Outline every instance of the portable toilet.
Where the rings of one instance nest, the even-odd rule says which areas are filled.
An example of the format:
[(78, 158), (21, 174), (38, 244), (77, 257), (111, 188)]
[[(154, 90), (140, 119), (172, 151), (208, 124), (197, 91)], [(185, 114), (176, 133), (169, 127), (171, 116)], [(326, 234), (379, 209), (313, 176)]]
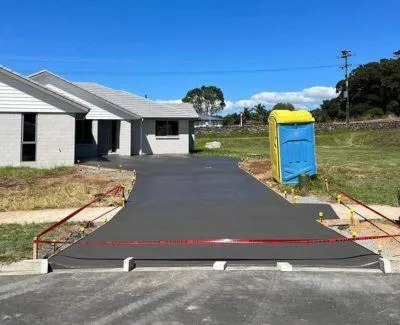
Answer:
[(298, 176), (302, 174), (315, 175), (317, 171), (315, 151), (315, 144), (314, 119), (309, 111), (303, 110), (292, 111), (286, 110), (273, 110), (270, 114), (268, 119), (269, 125), (270, 149), (272, 165), (272, 173), (273, 177), (277, 182), (285, 184), (298, 184)]

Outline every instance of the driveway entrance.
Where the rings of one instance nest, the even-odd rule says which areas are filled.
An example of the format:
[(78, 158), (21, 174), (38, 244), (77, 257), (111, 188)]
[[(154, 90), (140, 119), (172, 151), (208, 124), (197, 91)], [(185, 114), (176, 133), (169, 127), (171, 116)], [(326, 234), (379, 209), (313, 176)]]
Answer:
[[(85, 237), (85, 241), (169, 240), (234, 238), (321, 238), (338, 237), (338, 235), (315, 221), (319, 211), (323, 211), (326, 218), (336, 218), (334, 211), (327, 205), (300, 204), (293, 205), (240, 169), (235, 159), (214, 157), (173, 156), (117, 157), (102, 161), (93, 161), (89, 163), (112, 167), (122, 166), (137, 171), (137, 181), (128, 203), (111, 221), (90, 235)], [(121, 267), (123, 258), (134, 257), (138, 265), (169, 265), (210, 264), (216, 260), (227, 260), (231, 263), (258, 264), (274, 264), (278, 261), (288, 261), (295, 265), (358, 267), (377, 267), (378, 256), (353, 242), (334, 243), (336, 244), (282, 245), (219, 245), (185, 246), (86, 246), (72, 245), (49, 260), (54, 267)]]

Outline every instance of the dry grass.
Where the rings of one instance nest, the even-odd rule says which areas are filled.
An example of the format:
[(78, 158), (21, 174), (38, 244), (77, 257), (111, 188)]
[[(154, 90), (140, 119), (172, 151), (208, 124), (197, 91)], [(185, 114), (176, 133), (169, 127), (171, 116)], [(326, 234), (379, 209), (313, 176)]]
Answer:
[[(124, 171), (96, 170), (84, 168), (60, 168), (48, 170), (42, 170), (27, 168), (15, 168), (7, 167), (5, 168), (0, 168), (0, 211), (37, 210), (35, 209), (58, 208), (65, 208), (78, 207), (94, 198), (95, 196), (108, 190), (120, 184), (130, 187), (134, 174), (132, 171)], [(96, 206), (106, 206), (112, 204), (111, 200), (106, 200), (93, 205)]]

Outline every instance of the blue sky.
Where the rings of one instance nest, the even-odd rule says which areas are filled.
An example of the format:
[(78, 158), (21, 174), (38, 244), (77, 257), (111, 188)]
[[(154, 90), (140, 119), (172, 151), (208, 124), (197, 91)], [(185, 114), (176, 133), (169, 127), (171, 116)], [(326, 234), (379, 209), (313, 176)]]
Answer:
[(0, 24), (0, 64), (23, 74), (29, 74), (41, 69), (47, 69), (72, 81), (95, 81), (119, 89), (123, 89), (158, 100), (176, 100), (182, 98), (189, 89), (203, 85), (215, 85), (221, 87), (229, 104), (224, 113), (233, 112), (243, 106), (259, 102), (271, 105), (278, 101), (289, 101), (300, 107), (312, 108), (323, 99), (334, 95), (333, 88), (342, 75), (342, 71), (336, 67), (306, 70), (271, 71), (260, 73), (204, 73), (204, 71), (228, 71), (289, 68), (334, 65), (339, 64), (338, 51), (344, 48), (351, 49), (355, 54), (351, 62), (358, 64), (391, 56), (392, 52), (400, 48), (400, 36), (398, 22), (399, 0), (310, 1), (214, 0), (192, 1), (186, 0), (64, 1), (3, 0)]

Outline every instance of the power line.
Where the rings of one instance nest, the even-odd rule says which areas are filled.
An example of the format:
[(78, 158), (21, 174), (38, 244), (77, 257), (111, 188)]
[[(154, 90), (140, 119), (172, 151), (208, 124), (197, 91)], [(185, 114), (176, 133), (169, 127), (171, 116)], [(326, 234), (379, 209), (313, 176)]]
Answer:
[[(307, 66), (293, 67), (271, 68), (252, 69), (234, 70), (209, 70), (187, 71), (110, 71), (78, 70), (62, 71), (54, 69), (54, 72), (61, 74), (72, 75), (107, 75), (130, 76), (138, 76), (177, 75), (220, 75), (243, 74), (251, 74), (264, 73), (275, 72), (296, 71), (313, 70), (333, 68), (337, 68), (340, 66), (336, 64), (329, 65)], [(30, 73), (32, 70), (18, 70), (22, 73)]]
[(134, 60), (128, 59), (101, 59), (83, 58), (79, 58), (47, 57), (23, 56), (9, 55), (0, 56), (0, 60), (19, 61), (42, 62), (40, 61), (51, 62), (70, 62), (103, 63), (137, 63), (139, 62)]

